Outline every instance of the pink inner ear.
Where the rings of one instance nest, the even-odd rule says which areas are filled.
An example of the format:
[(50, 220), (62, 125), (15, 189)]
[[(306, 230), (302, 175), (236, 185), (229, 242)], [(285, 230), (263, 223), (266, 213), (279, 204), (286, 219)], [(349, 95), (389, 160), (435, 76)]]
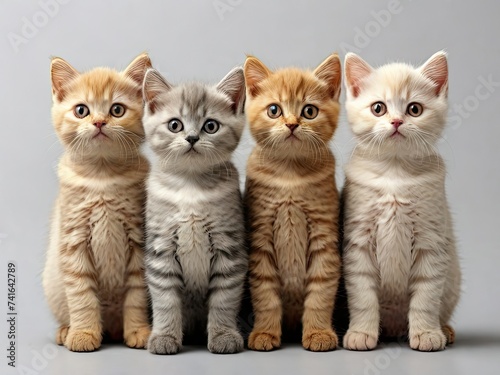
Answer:
[(360, 95), (361, 89), (361, 84), (364, 79), (370, 75), (373, 69), (364, 61), (358, 56), (354, 55), (349, 57), (346, 61), (346, 80), (350, 90), (353, 96), (356, 97)]
[(444, 54), (440, 54), (432, 57), (428, 62), (426, 62), (422, 69), (422, 74), (428, 78), (436, 84), (436, 95), (439, 95), (443, 90), (443, 89), (447, 91), (448, 73), (448, 69), (446, 56)]

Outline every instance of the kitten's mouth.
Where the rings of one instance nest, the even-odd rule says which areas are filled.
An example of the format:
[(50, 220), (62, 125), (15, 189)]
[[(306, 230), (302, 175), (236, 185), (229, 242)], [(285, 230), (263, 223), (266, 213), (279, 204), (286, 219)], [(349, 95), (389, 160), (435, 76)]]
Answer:
[(94, 134), (93, 139), (98, 138), (109, 138), (104, 132), (100, 131), (95, 135)]
[(193, 147), (192, 147), (188, 150), (187, 150), (185, 154), (192, 154), (190, 153), (201, 154)]
[(291, 133), (286, 139), (286, 140), (290, 140), (294, 141), (295, 140), (299, 141), (300, 140), (295, 134)]
[(401, 137), (405, 138), (406, 137), (397, 130), (395, 131), (394, 132), (390, 137), (393, 138), (397, 138)]

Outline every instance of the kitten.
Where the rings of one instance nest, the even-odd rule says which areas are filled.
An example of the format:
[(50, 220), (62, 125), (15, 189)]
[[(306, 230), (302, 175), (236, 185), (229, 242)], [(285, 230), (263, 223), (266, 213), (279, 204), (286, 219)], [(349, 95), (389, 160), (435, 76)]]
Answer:
[(152, 334), (148, 343), (149, 352), (157, 354), (174, 354), (181, 349), (184, 334), (198, 335), (208, 332), (208, 349), (214, 353), (233, 353), (243, 350), (243, 340), (237, 326), (237, 320), (247, 268), (247, 255), (242, 202), (237, 171), (230, 159), (243, 131), (245, 120), (243, 109), (245, 97), (245, 89), (242, 68), (234, 68), (215, 88), (196, 83), (185, 84), (174, 87), (153, 70), (149, 70), (145, 77), (143, 91), (146, 107), (144, 118), (146, 138), (157, 159), (152, 168), (147, 185), (148, 193), (146, 219), (147, 242), (146, 253), (146, 275), (152, 300), (153, 316)]
[(53, 99), (52, 115), (56, 132), (65, 149), (58, 170), (60, 189), (52, 219), (50, 239), (43, 279), (46, 298), (60, 326), (55, 341), (73, 351), (91, 351), (100, 348), (103, 332), (108, 333), (113, 340), (123, 337), (127, 346), (139, 348), (145, 347), (149, 334), (147, 293), (143, 273), (143, 244), (142, 215), (145, 197), (144, 182), (148, 169), (148, 162), (138, 151), (143, 139), (141, 85), (146, 70), (151, 64), (149, 57), (145, 54), (138, 56), (122, 73), (106, 68), (98, 68), (82, 74), (61, 58), (52, 58), (51, 71)]
[(332, 327), (332, 315), (340, 273), (340, 257), (338, 249), (338, 227), (339, 201), (335, 180), (335, 158), (327, 145), (337, 127), (341, 78), (341, 67), (338, 55), (331, 55), (313, 72), (290, 68), (272, 72), (256, 57), (248, 57), (244, 66), (248, 97), (247, 111), (251, 132), (257, 144), (248, 160), (245, 198), (251, 237), (250, 264), (250, 288), (255, 317), (254, 326), (247, 345), (252, 349), (265, 351), (280, 347), (282, 332), (282, 320), (287, 330), (291, 332), (302, 325), (302, 343), (304, 348), (314, 351), (327, 351), (337, 348), (338, 338)]
[(350, 316), (350, 326), (343, 343), (348, 350), (368, 350), (376, 347), (380, 331), (383, 336), (394, 337), (408, 334), (411, 348), (422, 351), (440, 350), (454, 341), (454, 331), (448, 324), (459, 297), (461, 278), (451, 218), (445, 194), (445, 166), (435, 147), (446, 123), (448, 82), (447, 58), (444, 52), (438, 52), (419, 68), (397, 63), (374, 69), (354, 53), (347, 54), (345, 61), (346, 104), (348, 119), (357, 140), (351, 159), (345, 169), (346, 181), (343, 193), (344, 203), (344, 266)]

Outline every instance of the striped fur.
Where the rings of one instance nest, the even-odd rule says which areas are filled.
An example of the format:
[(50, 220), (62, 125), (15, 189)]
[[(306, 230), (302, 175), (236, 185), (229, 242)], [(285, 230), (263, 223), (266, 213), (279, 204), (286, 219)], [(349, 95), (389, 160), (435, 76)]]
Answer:
[[(375, 348), (380, 334), (391, 337), (408, 335), (411, 348), (423, 351), (441, 350), (454, 340), (454, 332), (448, 324), (459, 297), (461, 277), (450, 214), (445, 196), (445, 169), (443, 161), (434, 147), (446, 123), (447, 105), (447, 63), (444, 53), (438, 53), (419, 69), (403, 64), (390, 64), (375, 70), (353, 53), (346, 57), (347, 114), (358, 143), (346, 168), (346, 182), (344, 190), (344, 266), (350, 316), (350, 327), (344, 338), (344, 347), (353, 350), (366, 350)], [(379, 100), (387, 104), (387, 113), (378, 117), (371, 113), (370, 107)], [(424, 108), (422, 114), (416, 117), (410, 116), (408, 105), (418, 101)], [(397, 135), (391, 122), (395, 119), (402, 120)]]
[[(337, 336), (332, 327), (332, 316), (340, 273), (340, 258), (338, 248), (338, 194), (335, 183), (335, 160), (327, 145), (336, 128), (339, 108), (338, 101), (341, 76), (339, 58), (332, 54), (313, 73), (289, 68), (271, 73), (257, 58), (249, 57), (245, 64), (245, 76), (249, 97), (247, 108), (251, 132), (258, 143), (248, 161), (245, 199), (251, 235), (250, 270), (250, 285), (255, 321), (248, 343), (249, 348), (256, 350), (270, 350), (281, 345), (282, 325), (291, 332), (302, 324), (302, 343), (304, 348), (314, 351), (325, 351), (337, 348)], [(320, 109), (314, 120), (305, 118), (302, 112), (309, 103)], [(267, 114), (270, 104), (278, 104), (283, 113), (274, 119)], [(285, 124), (298, 125), (293, 134)]]
[[(148, 71), (143, 88), (147, 108), (144, 117), (147, 142), (154, 152), (157, 160), (148, 179), (146, 275), (152, 300), (153, 316), (153, 329), (148, 345), (149, 351), (156, 354), (173, 354), (181, 349), (184, 334), (208, 334), (208, 349), (215, 353), (233, 353), (243, 350), (243, 340), (237, 326), (237, 320), (247, 268), (247, 256), (242, 204), (237, 170), (229, 159), (239, 141), (244, 125), (243, 103), (245, 95), (242, 68), (236, 68), (223, 79), (216, 88), (194, 83), (172, 87), (156, 71)], [(217, 132), (210, 134), (202, 129), (206, 120), (216, 120), (221, 126)], [(168, 122), (174, 118), (184, 123), (181, 132), (174, 133), (168, 129)], [(200, 138), (193, 146), (187, 141), (188, 136)]]
[[(128, 346), (141, 348), (145, 346), (150, 331), (147, 314), (147, 293), (143, 272), (143, 223), (142, 216), (145, 200), (144, 182), (148, 171), (148, 162), (138, 151), (143, 138), (140, 84), (150, 61), (147, 55), (140, 55), (122, 74), (102, 67), (81, 75), (62, 59), (54, 58), (51, 68), (54, 98), (53, 113), (55, 129), (65, 148), (65, 152), (59, 164), (60, 189), (51, 225), (50, 242), (43, 277), (43, 284), (47, 300), (60, 325), (56, 338), (57, 344), (63, 344), (71, 351), (91, 351), (100, 347), (103, 333), (108, 333), (112, 339), (124, 339)], [(118, 102), (127, 108), (122, 117), (116, 118), (110, 115), (111, 104)], [(74, 115), (74, 107), (84, 103), (90, 110), (89, 115), (81, 119)], [(94, 122), (106, 122), (100, 136)]]

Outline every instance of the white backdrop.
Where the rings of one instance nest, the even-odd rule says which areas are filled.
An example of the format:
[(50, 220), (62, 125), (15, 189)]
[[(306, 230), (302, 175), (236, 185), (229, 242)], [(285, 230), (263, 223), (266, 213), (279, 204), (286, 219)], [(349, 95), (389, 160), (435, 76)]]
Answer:
[[(450, 78), (450, 118), (440, 148), (448, 164), (448, 194), (455, 220), (464, 277), (463, 296), (455, 317), (458, 340), (457, 347), (431, 358), (452, 358), (460, 349), (460, 337), (474, 347), (498, 349), (500, 338), (500, 306), (498, 290), (500, 283), (499, 211), (498, 198), (500, 182), (499, 157), (500, 126), (498, 119), (500, 92), (500, 57), (499, 28), (500, 2), (481, 0), (470, 2), (451, 0), (419, 1), (404, 0), (358, 1), (255, 0), (113, 1), (46, 0), (23, 1), (0, 0), (0, 90), (1, 96), (0, 171), (0, 278), (0, 307), (7, 304), (7, 262), (12, 259), (17, 265), (17, 364), (37, 373), (65, 373), (71, 361), (82, 361), (81, 369), (95, 365), (93, 373), (126, 373), (119, 367), (134, 358), (126, 368), (145, 368), (155, 360), (165, 365), (151, 365), (150, 371), (161, 370), (168, 363), (179, 367), (175, 373), (195, 371), (198, 361), (209, 361), (214, 366), (224, 366), (232, 373), (243, 373), (259, 363), (275, 363), (273, 369), (299, 373), (316, 367), (317, 372), (333, 373), (335, 369), (327, 364), (341, 358), (346, 372), (363, 373), (371, 363), (365, 358), (382, 358), (343, 351), (321, 357), (301, 351), (298, 346), (271, 354), (245, 353), (223, 361), (200, 350), (180, 356), (186, 367), (178, 360), (153, 357), (147, 353), (115, 347), (82, 357), (51, 346), (55, 325), (44, 300), (40, 280), (51, 208), (57, 192), (55, 167), (62, 150), (52, 129), (50, 113), (51, 95), (49, 72), (50, 56), (61, 56), (82, 71), (101, 64), (122, 69), (141, 51), (149, 52), (155, 67), (173, 83), (194, 79), (217, 83), (233, 66), (243, 64), (246, 54), (254, 54), (271, 67), (292, 65), (314, 68), (330, 53), (338, 51), (342, 58), (348, 50), (358, 53), (374, 66), (391, 61), (403, 61), (420, 64), (435, 52), (444, 48), (449, 54)], [(339, 187), (343, 179), (342, 168), (352, 147), (352, 136), (342, 110), (339, 128), (332, 145), (337, 158)], [(244, 167), (253, 143), (246, 132), (234, 157), (244, 179)], [(477, 362), (457, 364), (455, 373), (484, 365), (482, 373), (493, 370), (494, 356)], [(0, 354), (0, 373), (17, 373)], [(7, 323), (0, 323), (0, 343), (7, 343)], [(397, 373), (400, 363), (393, 359), (384, 369)], [(410, 361), (422, 366), (421, 357), (417, 360), (403, 348)], [(301, 365), (293, 362), (290, 352), (299, 358)], [(115, 371), (104, 370), (105, 366), (115, 367)], [(210, 372), (208, 364), (202, 371)]]

